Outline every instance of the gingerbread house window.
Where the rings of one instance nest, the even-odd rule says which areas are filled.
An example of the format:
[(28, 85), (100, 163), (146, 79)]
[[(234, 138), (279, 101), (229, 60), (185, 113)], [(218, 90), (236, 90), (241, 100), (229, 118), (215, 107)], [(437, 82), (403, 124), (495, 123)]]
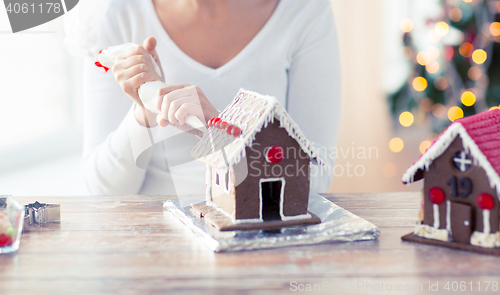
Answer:
[(227, 171), (224, 176), (225, 186), (224, 185), (226, 192), (229, 192), (229, 171)]
[(463, 151), (458, 151), (460, 152), (455, 153), (453, 159), (454, 166), (460, 171), (463, 172), (467, 171), (471, 168), (472, 164), (472, 162), (468, 154)]
[(220, 179), (219, 174), (218, 172), (214, 173), (216, 174), (215, 177), (216, 177), (215, 180), (215, 185), (219, 186), (220, 184)]

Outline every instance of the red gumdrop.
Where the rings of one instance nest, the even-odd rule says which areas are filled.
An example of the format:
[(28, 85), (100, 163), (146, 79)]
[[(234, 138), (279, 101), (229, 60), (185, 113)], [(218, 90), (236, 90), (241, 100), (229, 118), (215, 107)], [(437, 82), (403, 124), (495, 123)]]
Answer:
[(241, 135), (242, 131), (239, 127), (235, 126), (232, 129), (232, 130), (231, 134), (235, 137), (239, 137), (237, 136)]
[(220, 128), (220, 122), (221, 122), (223, 121), (219, 118), (215, 118), (213, 122), (213, 126), (216, 128)]
[(275, 164), (280, 162), (283, 160), (284, 156), (283, 148), (279, 146), (273, 146), (268, 149), (266, 153), (266, 161), (270, 162), (271, 163), (275, 163)]
[(445, 195), (442, 189), (441, 189), (437, 187), (432, 187), (429, 191), (428, 196), (431, 202), (438, 205), (445, 201)]
[(213, 125), (214, 118), (211, 118), (207, 123), (208, 127), (214, 126)]
[(232, 134), (232, 131), (235, 126), (233, 125), (229, 125), (226, 129), (226, 133), (230, 135)]
[(494, 206), (494, 200), (492, 196), (486, 193), (482, 193), (476, 198), (476, 202), (478, 206), (482, 209), (491, 210)]
[(0, 247), (2, 247), (7, 246), (7, 242), (9, 241), (10, 236), (6, 235), (8, 234), (3, 233), (1, 234), (0, 235)]
[(229, 125), (229, 123), (224, 121), (219, 124), (221, 130), (222, 128), (223, 130), (227, 128)]
[(13, 244), (13, 240), (12, 237), (9, 236), (6, 243), (6, 246), (11, 246)]

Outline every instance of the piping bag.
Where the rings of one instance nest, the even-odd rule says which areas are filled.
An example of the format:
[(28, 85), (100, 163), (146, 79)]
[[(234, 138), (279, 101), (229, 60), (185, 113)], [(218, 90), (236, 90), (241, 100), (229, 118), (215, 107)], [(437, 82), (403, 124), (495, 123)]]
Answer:
[[(139, 45), (132, 43), (125, 43), (123, 44), (109, 47), (100, 51), (97, 57), (96, 66), (103, 67), (107, 71), (114, 66), (117, 56), (130, 48)], [(150, 111), (158, 115), (159, 113), (155, 106), (155, 96), (159, 88), (161, 88), (168, 85), (160, 81), (152, 81), (145, 83), (139, 87), (138, 92), (140, 98), (145, 108)], [(197, 117), (193, 115), (187, 115), (185, 118), (185, 123), (191, 127), (205, 133), (207, 129), (204, 123)], [(150, 56), (154, 66), (155, 71), (160, 77), (162, 72), (152, 56)]]

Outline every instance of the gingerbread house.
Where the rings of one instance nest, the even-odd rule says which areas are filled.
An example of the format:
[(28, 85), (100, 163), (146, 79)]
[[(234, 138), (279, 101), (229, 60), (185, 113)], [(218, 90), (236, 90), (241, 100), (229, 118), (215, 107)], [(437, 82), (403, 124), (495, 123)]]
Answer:
[(192, 204), (192, 210), (220, 230), (251, 229), (259, 228), (263, 229), (305, 224), (314, 224), (322, 221), (308, 210), (310, 161), (323, 166), (323, 162), (312, 145), (286, 111), (274, 97), (261, 95), (250, 91), (241, 90), (219, 117), (209, 121), (208, 131), (190, 154), (207, 165), (206, 192), (206, 204)]
[(432, 244), (474, 251), (500, 254), (500, 243), (499, 220), (500, 170), (500, 110), (495, 109), (486, 112), (454, 121), (413, 165), (411, 165), (401, 179), (405, 185), (425, 178), (423, 192), (422, 213), (413, 233), (403, 237), (403, 240)]

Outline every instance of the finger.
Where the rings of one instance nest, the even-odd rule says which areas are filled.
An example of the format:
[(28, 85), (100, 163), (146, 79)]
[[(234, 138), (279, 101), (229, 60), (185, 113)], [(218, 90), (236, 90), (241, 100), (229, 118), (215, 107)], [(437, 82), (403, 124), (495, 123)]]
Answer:
[(169, 122), (168, 121), (163, 119), (161, 116), (157, 116), (157, 121), (158, 125), (162, 126), (160, 127), (165, 127), (169, 125)]
[(185, 83), (184, 84), (174, 85), (168, 85), (159, 89), (156, 95), (156, 102), (155, 106), (158, 111), (161, 111), (164, 98), (164, 96), (176, 90), (184, 88), (191, 85)]
[(139, 55), (145, 55), (149, 53), (144, 49), (144, 47), (137, 45), (138, 46), (133, 46), (124, 51), (117, 56), (116, 60), (121, 60), (126, 59), (132, 56)]
[[(175, 114), (182, 105), (187, 104), (196, 104), (196, 98), (191, 96), (187, 96), (189, 97), (185, 97), (179, 98), (171, 102), (168, 107), (167, 116), (166, 118), (173, 124), (178, 124), (182, 125), (180, 121), (177, 118)], [(165, 118), (164, 113), (162, 112), (162, 117)], [(162, 107), (162, 111), (165, 111), (164, 110)]]
[(127, 58), (123, 60), (119, 63), (119, 67), (123, 69), (127, 69), (139, 64), (143, 64), (146, 65), (154, 71), (153, 66), (151, 62), (151, 59), (146, 55), (135, 55)]
[(122, 80), (128, 80), (142, 73), (148, 73), (146, 70), (146, 65), (142, 64), (138, 64), (128, 69), (124, 70), (119, 73), (117, 77)]
[(161, 110), (161, 114), (164, 119), (168, 119), (172, 123), (177, 122), (175, 115), (175, 113), (180, 106), (185, 103), (189, 103), (200, 104), (198, 96), (194, 88), (192, 87), (186, 87), (181, 89), (173, 91), (164, 96), (162, 105)]
[[(201, 106), (198, 104), (188, 103), (184, 103), (179, 107), (175, 113), (176, 120), (177, 119), (180, 123), (178, 124), (183, 125), (184, 125), (186, 116), (191, 115), (193, 115), (199, 118), (203, 118), (203, 112)], [(205, 119), (202, 119), (202, 123), (203, 121)]]
[[(127, 80), (124, 84), (128, 89), (129, 87), (128, 91), (130, 91), (136, 95), (138, 95), (138, 88), (142, 85), (147, 82), (154, 81), (156, 81), (157, 75), (152, 73), (146, 72), (142, 72), (128, 79)], [(131, 90), (130, 87), (134, 87)]]
[(149, 37), (143, 42), (143, 46), (146, 51), (151, 55), (158, 66), (160, 70), (161, 73), (161, 77), (164, 77), (164, 75), (160, 60), (156, 50), (157, 42), (157, 40), (153, 37)]

